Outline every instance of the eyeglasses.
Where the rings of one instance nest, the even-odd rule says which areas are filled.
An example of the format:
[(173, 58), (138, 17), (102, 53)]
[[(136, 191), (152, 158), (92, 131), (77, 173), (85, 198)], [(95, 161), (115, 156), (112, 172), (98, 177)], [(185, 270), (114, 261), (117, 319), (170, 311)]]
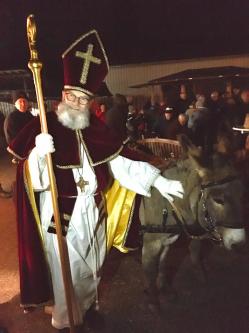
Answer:
[(66, 92), (65, 94), (67, 101), (72, 102), (70, 103), (74, 103), (76, 104), (78, 100), (78, 104), (84, 106), (90, 101), (90, 99), (85, 97), (78, 97), (74, 95), (74, 94), (70, 92)]

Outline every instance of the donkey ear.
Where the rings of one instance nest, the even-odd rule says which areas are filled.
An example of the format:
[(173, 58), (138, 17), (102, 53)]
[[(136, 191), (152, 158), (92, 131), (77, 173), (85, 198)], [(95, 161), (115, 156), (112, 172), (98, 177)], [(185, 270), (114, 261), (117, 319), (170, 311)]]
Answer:
[(195, 146), (192, 142), (186, 135), (182, 134), (180, 135), (178, 135), (177, 138), (180, 143), (184, 153), (186, 153), (189, 157), (191, 156), (198, 157), (196, 158), (201, 157), (202, 153), (202, 149), (199, 147)]
[(234, 151), (235, 144), (234, 139), (234, 134), (232, 129), (227, 122), (223, 122), (218, 129), (216, 144), (214, 144), (214, 151), (223, 154), (221, 155), (225, 155), (230, 156)]
[(184, 134), (180, 134), (178, 135), (177, 136), (177, 140), (179, 141), (182, 148), (184, 152), (187, 152), (189, 147), (193, 144), (192, 143), (190, 139), (185, 135)]
[(207, 169), (208, 162), (203, 151), (201, 147), (199, 147), (195, 146), (187, 136), (182, 134), (177, 137), (177, 138), (181, 145), (185, 154), (189, 159), (191, 163), (193, 168), (196, 169), (197, 172), (201, 178), (205, 177), (206, 176), (208, 172), (208, 167)]

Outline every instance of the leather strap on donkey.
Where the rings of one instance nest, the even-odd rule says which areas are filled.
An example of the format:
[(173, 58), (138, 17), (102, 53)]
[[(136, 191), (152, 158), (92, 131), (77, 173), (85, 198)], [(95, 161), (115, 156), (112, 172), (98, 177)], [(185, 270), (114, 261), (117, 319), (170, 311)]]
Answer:
[(188, 226), (184, 218), (174, 203), (170, 199), (169, 202), (172, 208), (172, 214), (176, 221), (176, 225), (167, 225), (167, 219), (168, 213), (167, 209), (163, 209), (163, 217), (162, 224), (160, 225), (149, 224), (141, 227), (141, 233), (163, 233), (180, 234), (183, 232), (191, 239), (198, 239), (196, 240), (208, 239), (220, 243), (224, 242), (222, 236), (217, 227), (216, 221), (210, 216), (207, 209), (205, 200), (202, 200), (204, 195), (204, 191), (208, 188), (225, 184), (236, 180), (238, 178), (235, 176), (230, 176), (221, 180), (212, 182), (205, 184), (201, 184), (200, 195), (198, 202), (202, 202), (202, 208), (204, 215), (205, 225), (201, 224), (196, 216), (196, 224), (192, 228)]

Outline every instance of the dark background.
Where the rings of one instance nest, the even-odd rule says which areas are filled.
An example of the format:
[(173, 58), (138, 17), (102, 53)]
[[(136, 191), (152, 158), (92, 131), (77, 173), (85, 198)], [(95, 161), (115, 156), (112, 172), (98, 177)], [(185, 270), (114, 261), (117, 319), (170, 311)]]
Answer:
[(198, 0), (70, 0), (7, 0), (0, 0), (0, 70), (9, 69), (26, 68), (29, 56), (26, 34), (26, 17), (31, 13), (35, 14), (38, 33), (38, 44), (40, 57), (44, 64), (45, 71), (48, 76), (61, 79), (62, 71), (60, 57), (64, 50), (77, 38), (82, 34), (93, 28), (97, 29), (105, 46), (111, 65), (159, 61), (163, 60), (245, 53), (249, 53), (249, 0), (243, 0)]

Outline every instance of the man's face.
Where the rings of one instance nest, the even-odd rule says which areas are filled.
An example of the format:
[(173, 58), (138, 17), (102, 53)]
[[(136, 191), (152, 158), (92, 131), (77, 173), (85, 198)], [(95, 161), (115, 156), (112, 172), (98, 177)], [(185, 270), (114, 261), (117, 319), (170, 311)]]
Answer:
[(28, 108), (28, 103), (27, 99), (26, 99), (22, 97), (18, 99), (15, 103), (15, 105), (16, 109), (17, 109), (21, 112), (26, 112)]
[(104, 113), (106, 112), (106, 108), (105, 104), (101, 104), (100, 107), (101, 112)]
[(89, 126), (90, 122), (90, 117), (89, 104), (90, 100), (88, 95), (87, 95), (82, 92), (74, 90), (66, 90), (62, 92), (62, 102), (60, 102), (56, 111), (59, 121), (65, 126), (71, 129), (75, 130), (79, 129), (83, 129)]
[(178, 116), (178, 120), (180, 124), (180, 125), (184, 126), (186, 124), (187, 120), (187, 118), (185, 114), (181, 114)]
[(66, 90), (62, 92), (62, 97), (63, 101), (73, 109), (76, 110), (83, 111), (87, 106), (88, 108), (90, 100), (89, 96), (84, 93), (80, 91), (74, 90)]
[(239, 96), (240, 90), (240, 89), (235, 87), (234, 89), (233, 87), (233, 94), (237, 96), (238, 94)]
[(172, 117), (172, 113), (167, 112), (166, 111), (164, 115), (166, 120), (170, 120)]
[(215, 92), (212, 92), (210, 96), (211, 98), (214, 102), (218, 101), (219, 97), (219, 93), (217, 91), (213, 91)]

